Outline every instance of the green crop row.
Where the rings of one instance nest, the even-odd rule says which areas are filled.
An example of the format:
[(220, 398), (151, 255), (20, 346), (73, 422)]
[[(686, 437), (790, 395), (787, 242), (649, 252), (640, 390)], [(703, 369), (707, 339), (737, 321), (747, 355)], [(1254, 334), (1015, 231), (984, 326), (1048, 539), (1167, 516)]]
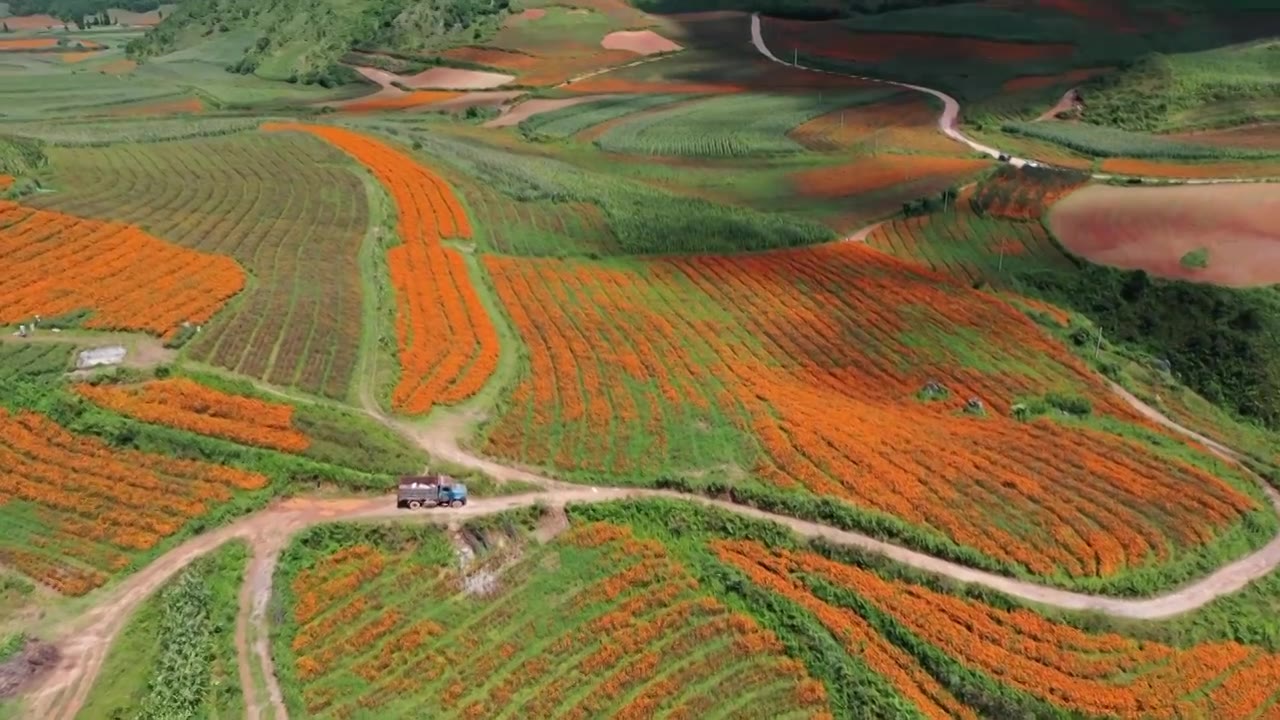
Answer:
[(1002, 130), (1008, 133), (1052, 142), (1077, 152), (1098, 157), (1163, 158), (1183, 160), (1194, 160), (1224, 158), (1261, 158), (1277, 156), (1275, 151), (1237, 149), (1195, 144), (1109, 127), (1076, 123), (1020, 122), (1003, 124)]
[(536, 115), (520, 123), (519, 128), (524, 135), (531, 138), (567, 138), (596, 125), (640, 111), (673, 103), (687, 97), (678, 95), (629, 95), (611, 97), (567, 107)]
[(192, 564), (140, 608), (113, 645), (80, 716), (98, 718), (130, 717), (139, 720), (162, 720), (199, 717), (229, 718), (242, 716), (244, 700), (238, 680), (234, 634), (238, 604), (238, 585), (246, 567), (247, 549), (242, 543), (233, 543)]
[(857, 93), (825, 93), (814, 91), (801, 95), (777, 95), (743, 94), (719, 96), (639, 116), (608, 130), (596, 143), (602, 149), (610, 152), (653, 155), (706, 157), (741, 157), (779, 155), (802, 152), (805, 148), (787, 136), (790, 130), (816, 117), (844, 108), (875, 102), (893, 94), (894, 90), (887, 88)]
[(57, 377), (71, 368), (72, 346), (66, 344), (41, 342), (28, 344), (0, 344), (0, 377), (19, 375), (41, 378)]
[(789, 215), (715, 203), (702, 199), (668, 192), (643, 183), (601, 173), (595, 173), (556, 159), (514, 154), (473, 141), (459, 141), (439, 133), (412, 135), (431, 163), (445, 162), (478, 182), (516, 201), (585, 202), (598, 206), (605, 215), (612, 236), (598, 251), (625, 254), (724, 252), (796, 246), (829, 240), (833, 235), (830, 229), (812, 221)]
[(13, 123), (0, 126), (3, 132), (40, 140), (51, 145), (77, 147), (102, 146), (125, 143), (144, 143), (233, 134), (255, 128), (261, 123), (261, 119), (240, 117), (196, 118), (152, 120), (133, 119), (72, 123)]

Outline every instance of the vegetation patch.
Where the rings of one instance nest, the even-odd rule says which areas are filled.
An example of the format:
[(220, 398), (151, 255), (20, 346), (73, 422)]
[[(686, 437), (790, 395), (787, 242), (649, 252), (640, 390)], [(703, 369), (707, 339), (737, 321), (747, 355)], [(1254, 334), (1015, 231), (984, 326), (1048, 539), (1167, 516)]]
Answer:
[(81, 712), (90, 717), (116, 717), (126, 713), (137, 713), (142, 717), (237, 717), (244, 714), (244, 699), (237, 670), (237, 652), (234, 639), (240, 585), (247, 567), (248, 549), (243, 543), (233, 542), (190, 564), (139, 608), (112, 645), (97, 680)]

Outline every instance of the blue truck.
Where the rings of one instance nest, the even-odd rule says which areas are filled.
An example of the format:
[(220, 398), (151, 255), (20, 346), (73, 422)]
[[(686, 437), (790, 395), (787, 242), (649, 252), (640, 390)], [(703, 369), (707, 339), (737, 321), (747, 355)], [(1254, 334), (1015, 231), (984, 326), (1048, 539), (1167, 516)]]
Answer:
[(465, 485), (448, 476), (430, 473), (422, 476), (408, 476), (400, 478), (397, 494), (397, 507), (411, 509), (442, 506), (461, 507), (467, 504), (467, 489)]

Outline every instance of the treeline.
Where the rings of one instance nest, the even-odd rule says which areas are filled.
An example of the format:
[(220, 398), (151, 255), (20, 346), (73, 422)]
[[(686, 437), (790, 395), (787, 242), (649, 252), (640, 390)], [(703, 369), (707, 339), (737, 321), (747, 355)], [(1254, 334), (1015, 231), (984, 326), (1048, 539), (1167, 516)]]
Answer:
[(148, 12), (157, 9), (160, 4), (159, 0), (8, 0), (9, 14), (17, 16), (40, 14), (47, 14), (69, 23), (80, 23), (86, 16), (97, 16), (109, 9), (121, 9), (133, 12)]
[(149, 33), (127, 45), (128, 54), (135, 59), (165, 54), (180, 49), (184, 41), (242, 28), (255, 29), (258, 37), (227, 70), (255, 74), (268, 79), (331, 86), (357, 81), (356, 76), (338, 62), (354, 48), (430, 53), (456, 45), (480, 42), (496, 31), (508, 9), (508, 0), (299, 0), (188, 0)]
[(1024, 274), (1019, 280), (1025, 287), (1048, 300), (1073, 309), (1093, 319), (1109, 339), (1138, 347), (1168, 361), (1174, 373), (1186, 384), (1208, 400), (1273, 429), (1280, 429), (1280, 296), (1274, 288), (1239, 290), (1204, 284), (1156, 279), (1141, 271), (1125, 271), (1076, 260), (1078, 267), (1069, 271), (1042, 271)]

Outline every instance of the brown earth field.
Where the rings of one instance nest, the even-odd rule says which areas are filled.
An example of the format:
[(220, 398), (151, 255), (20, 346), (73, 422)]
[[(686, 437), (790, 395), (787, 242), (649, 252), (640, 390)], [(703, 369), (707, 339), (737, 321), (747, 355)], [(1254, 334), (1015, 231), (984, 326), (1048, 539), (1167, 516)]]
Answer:
[(1280, 123), (1260, 123), (1225, 129), (1182, 133), (1167, 136), (1174, 139), (1201, 144), (1231, 147), (1270, 150), (1280, 150)]
[[(1258, 286), (1280, 283), (1280, 191), (1280, 185), (1258, 184), (1188, 185), (1137, 188), (1097, 185), (1086, 187), (1056, 204), (1049, 216), (1052, 231), (1068, 250), (1094, 262), (1126, 269), (1142, 269), (1159, 276), (1238, 287)], [(1193, 267), (1182, 259), (1195, 251), (1207, 251), (1203, 267)]]

